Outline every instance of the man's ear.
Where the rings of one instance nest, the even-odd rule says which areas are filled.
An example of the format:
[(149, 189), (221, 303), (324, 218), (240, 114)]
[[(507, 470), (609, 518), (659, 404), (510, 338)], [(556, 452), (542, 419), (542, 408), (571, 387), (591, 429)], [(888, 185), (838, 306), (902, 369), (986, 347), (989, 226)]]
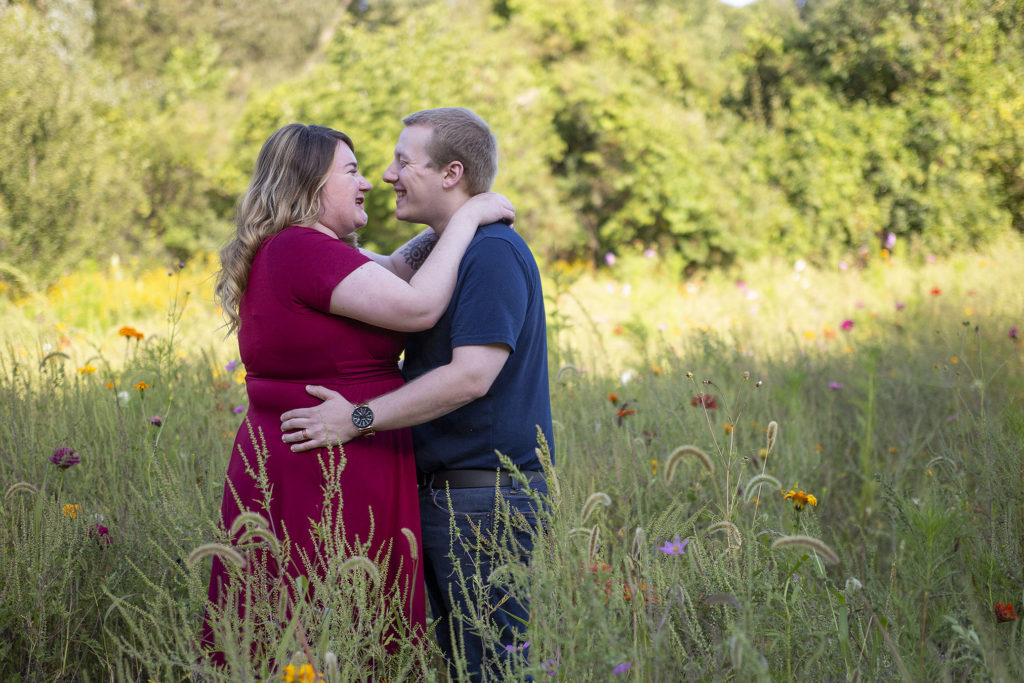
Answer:
[(448, 190), (454, 188), (464, 176), (464, 168), (461, 162), (457, 160), (453, 160), (446, 165), (442, 178), (442, 185), (443, 189)]

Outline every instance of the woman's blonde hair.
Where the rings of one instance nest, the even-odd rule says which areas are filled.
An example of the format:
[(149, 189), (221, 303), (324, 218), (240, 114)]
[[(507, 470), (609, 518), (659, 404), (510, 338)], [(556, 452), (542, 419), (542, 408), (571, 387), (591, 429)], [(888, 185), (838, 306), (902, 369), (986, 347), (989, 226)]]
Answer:
[[(293, 123), (280, 128), (267, 139), (260, 151), (251, 183), (238, 208), (235, 235), (220, 252), (221, 268), (217, 275), (215, 294), (228, 320), (228, 333), (236, 332), (240, 326), (239, 305), (248, 282), (251, 265), (257, 251), (264, 240), (290, 226), (312, 227), (319, 219), (321, 208), (321, 192), (333, 165), (338, 143), (343, 143), (355, 151), (351, 139), (345, 134), (326, 127)], [(355, 234), (342, 239), (355, 247)]]

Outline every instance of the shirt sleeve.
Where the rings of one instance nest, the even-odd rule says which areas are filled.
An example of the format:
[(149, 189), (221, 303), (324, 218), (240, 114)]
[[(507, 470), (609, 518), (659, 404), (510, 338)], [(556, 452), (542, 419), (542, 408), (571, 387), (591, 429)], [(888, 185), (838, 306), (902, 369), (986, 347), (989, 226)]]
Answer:
[(515, 351), (516, 343), (524, 324), (529, 294), (528, 281), (524, 264), (513, 246), (503, 239), (484, 238), (464, 257), (464, 271), (452, 301), (451, 347), (504, 343)]
[(267, 254), (269, 272), (274, 281), (295, 300), (318, 311), (329, 313), (331, 295), (335, 287), (352, 272), (371, 260), (356, 249), (337, 239), (309, 228), (291, 228), (279, 233)]

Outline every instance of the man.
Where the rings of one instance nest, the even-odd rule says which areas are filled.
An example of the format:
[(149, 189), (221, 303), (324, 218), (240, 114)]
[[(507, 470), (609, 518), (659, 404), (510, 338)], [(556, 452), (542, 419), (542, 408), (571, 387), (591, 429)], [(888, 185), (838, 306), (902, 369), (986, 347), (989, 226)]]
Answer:
[[(494, 586), (483, 589), (489, 603), (483, 610), (500, 636), (499, 649), (488, 648), (483, 638), (452, 613), (466, 615), (481, 598), (473, 586), (487, 586), (492, 564), (485, 545), (501, 532), (494, 528), (495, 492), (535, 528), (537, 507), (529, 493), (502, 468), (496, 451), (506, 455), (527, 477), (529, 488), (546, 496), (547, 490), (536, 451), (538, 426), (552, 444), (544, 304), (537, 264), (524, 241), (505, 225), (481, 226), (461, 262), (456, 288), (447, 311), (431, 330), (410, 335), (403, 370), (408, 383), (398, 390), (355, 407), (337, 393), (314, 386), (306, 390), (325, 401), (320, 407), (290, 411), (282, 415), (283, 440), (298, 452), (323, 446), (330, 440), (343, 443), (374, 431), (412, 426), (419, 485), (425, 576), (439, 643), (450, 664), (464, 652), (471, 680), (495, 674), (496, 659), (524, 650), (521, 639), (528, 620), (528, 604)], [(465, 108), (423, 110), (404, 118), (394, 157), (382, 179), (395, 187), (397, 219), (432, 227), (396, 252), (404, 257), (407, 274), (419, 266), (456, 209), (474, 195), (488, 190), (497, 171), (497, 145), (485, 121)], [(521, 528), (506, 545), (519, 554), (532, 551), (531, 535)], [(449, 538), (453, 512), (457, 539)]]

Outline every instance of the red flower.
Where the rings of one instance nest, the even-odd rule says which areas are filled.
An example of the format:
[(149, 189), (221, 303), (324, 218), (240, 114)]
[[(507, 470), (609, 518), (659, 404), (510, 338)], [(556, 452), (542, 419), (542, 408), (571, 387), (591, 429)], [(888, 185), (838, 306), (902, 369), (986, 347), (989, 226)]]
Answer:
[(635, 414), (637, 410), (628, 407), (628, 402), (622, 404), (622, 408), (616, 412), (618, 426), (622, 426), (625, 419), (630, 416)]
[(618, 404), (619, 398), (616, 393), (609, 392), (607, 395), (608, 400), (614, 404)]
[(994, 605), (994, 611), (998, 622), (1007, 622), (1017, 619), (1017, 615), (1011, 603), (1005, 604), (997, 601)]
[(698, 394), (694, 396), (690, 403), (691, 406), (702, 406), (706, 409), (710, 410), (718, 408), (716, 398), (709, 394), (704, 393), (702, 394)]
[(930, 293), (934, 296), (939, 296), (941, 293), (941, 289), (938, 287), (935, 287), (931, 288)]

